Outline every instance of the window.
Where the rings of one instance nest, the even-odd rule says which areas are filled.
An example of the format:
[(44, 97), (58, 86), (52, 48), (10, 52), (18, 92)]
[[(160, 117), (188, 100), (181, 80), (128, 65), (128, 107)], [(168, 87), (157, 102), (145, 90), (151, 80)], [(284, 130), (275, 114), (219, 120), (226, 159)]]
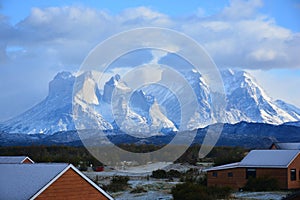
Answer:
[(291, 169), (290, 172), (290, 179), (291, 181), (295, 181), (296, 179), (296, 169)]
[(215, 177), (219, 176), (218, 175), (218, 173), (217, 172), (213, 172), (212, 176)]
[(229, 172), (228, 175), (228, 177), (233, 177), (233, 173), (231, 172)]
[(246, 171), (246, 179), (250, 178), (248, 177), (256, 178), (256, 169), (251, 168), (247, 168)]

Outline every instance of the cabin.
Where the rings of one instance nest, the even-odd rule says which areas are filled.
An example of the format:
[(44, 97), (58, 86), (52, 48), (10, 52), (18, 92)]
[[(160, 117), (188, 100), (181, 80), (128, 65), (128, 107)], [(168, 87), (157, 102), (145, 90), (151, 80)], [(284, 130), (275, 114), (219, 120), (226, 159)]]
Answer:
[(273, 142), (269, 149), (274, 149), (289, 150), (300, 150), (300, 143), (289, 143), (275, 142), (274, 144)]
[(26, 156), (0, 156), (0, 164), (33, 164), (34, 162), (33, 160)]
[(61, 163), (41, 163), (37, 164), (0, 164), (0, 189), (1, 199), (52, 199), (86, 199), (109, 200), (113, 199), (110, 195), (93, 182), (71, 164)]
[(254, 178), (267, 176), (272, 177), (278, 180), (279, 186), (282, 189), (300, 189), (300, 159), (299, 150), (251, 150), (247, 155), (241, 162), (233, 163), (225, 165), (210, 168), (206, 170), (207, 174), (207, 182), (208, 186), (225, 186), (230, 187), (237, 190), (242, 189), (245, 185), (250, 177)]

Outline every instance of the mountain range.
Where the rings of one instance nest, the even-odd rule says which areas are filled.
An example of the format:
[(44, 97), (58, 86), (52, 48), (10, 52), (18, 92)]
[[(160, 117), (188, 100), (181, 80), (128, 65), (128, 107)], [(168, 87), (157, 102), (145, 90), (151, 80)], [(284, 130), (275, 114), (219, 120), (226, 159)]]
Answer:
[[(212, 107), (212, 103), (210, 97), (211, 92), (209, 86), (202, 75), (196, 71), (192, 70), (182, 72), (183, 77), (187, 80), (195, 94), (197, 99), (198, 106), (195, 112), (190, 114), (188, 121), (182, 122), (181, 117), (180, 103), (175, 94), (167, 88), (160, 85), (150, 85), (134, 90), (127, 85), (120, 75), (114, 75), (100, 88), (93, 72), (86, 72), (76, 76), (68, 72), (59, 72), (49, 84), (49, 92), (47, 97), (42, 101), (27, 111), (7, 121), (3, 122), (0, 126), (0, 130), (5, 133), (26, 134), (42, 134), (50, 135), (59, 132), (73, 131), (77, 129), (125, 130), (129, 133), (142, 138), (151, 136), (162, 135), (180, 130), (191, 130), (205, 127), (214, 123), (211, 113)], [(262, 123), (276, 125), (284, 124), (299, 125), (300, 117), (300, 109), (281, 100), (274, 100), (263, 90), (252, 76), (248, 72), (233, 70), (222, 70), (221, 74), (223, 81), (227, 104), (225, 110), (221, 123), (231, 124), (235, 124), (243, 121), (251, 123)], [(117, 102), (113, 99), (117, 93), (118, 96), (124, 96), (130, 94), (129, 105), (125, 104), (124, 99), (119, 98)]]

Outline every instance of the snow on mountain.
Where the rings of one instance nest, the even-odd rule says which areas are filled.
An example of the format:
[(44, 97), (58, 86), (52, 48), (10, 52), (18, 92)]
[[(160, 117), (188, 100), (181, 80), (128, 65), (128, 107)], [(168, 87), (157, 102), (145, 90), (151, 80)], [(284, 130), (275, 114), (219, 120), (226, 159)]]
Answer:
[(4, 132), (23, 133), (33, 134), (36, 133), (53, 133), (59, 131), (74, 130), (75, 128), (72, 118), (72, 93), (69, 91), (72, 91), (75, 78), (71, 73), (67, 72), (62, 72), (57, 74), (54, 78), (49, 84), (49, 93), (47, 97), (41, 102), (22, 114), (5, 122), (1, 128)]
[[(132, 91), (122, 80), (119, 75), (116, 75), (110, 79), (104, 86), (102, 101), (104, 101), (104, 105), (112, 107), (112, 112), (108, 109), (101, 109), (101, 105), (97, 110), (101, 113), (102, 116), (109, 116), (106, 120), (115, 120), (110, 122), (122, 130), (139, 137), (143, 137), (155, 134), (159, 134), (168, 131), (176, 131), (177, 129), (174, 123), (171, 121), (162, 113), (158, 104), (155, 104), (153, 97), (150, 95), (146, 96), (144, 92), (140, 90), (136, 91)], [(111, 100), (114, 93), (116, 99), (112, 102)]]
[(185, 75), (185, 77), (193, 89), (197, 98), (198, 103), (198, 107), (197, 111), (190, 120), (187, 126), (188, 129), (202, 128), (208, 125), (213, 123), (212, 120), (212, 111), (210, 95), (209, 87), (200, 73), (196, 71), (193, 70), (188, 72)]
[(100, 96), (101, 96), (96, 82), (94, 79), (92, 72), (86, 72), (77, 77), (77, 78), (73, 88), (73, 114), (74, 114), (73, 118), (75, 122), (75, 128), (80, 130), (85, 129), (93, 129), (108, 130), (113, 129), (112, 125), (104, 119), (102, 115), (97, 112), (94, 107), (95, 106), (99, 105), (99, 100)]
[[(188, 117), (188, 121), (181, 124), (181, 119), (182, 109), (177, 94), (184, 90), (177, 85), (175, 91), (171, 91), (167, 88), (158, 84), (147, 85), (134, 91), (123, 81), (121, 76), (117, 75), (110, 78), (105, 84), (101, 93), (98, 87), (95, 76), (92, 72), (86, 72), (76, 77), (68, 72), (59, 72), (49, 84), (49, 94), (44, 100), (24, 113), (12, 119), (5, 122), (0, 128), (3, 132), (18, 133), (42, 133), (51, 134), (60, 131), (64, 131), (78, 129), (100, 129), (104, 130), (120, 128), (137, 137), (145, 137), (151, 135), (163, 134), (170, 131), (177, 131), (181, 125), (182, 129), (193, 129), (206, 126), (213, 123), (211, 114), (212, 104), (209, 86), (205, 81), (204, 77), (196, 71), (192, 71), (184, 72), (182, 75), (190, 85), (196, 96), (199, 105)], [(281, 124), (287, 122), (300, 121), (300, 109), (294, 106), (279, 100), (274, 101), (264, 91), (250, 74), (244, 71), (230, 70), (223, 70), (221, 73), (223, 79), (227, 104), (223, 123), (229, 123), (233, 124), (242, 121), (275, 124)], [(112, 97), (116, 98), (112, 102)]]
[(228, 70), (221, 71), (224, 84), (227, 100), (226, 117), (225, 122), (232, 123), (236, 123), (241, 121), (266, 123), (273, 124), (281, 124), (285, 122), (291, 121), (295, 121), (299, 120), (299, 113), (293, 113), (280, 106), (269, 97), (265, 92), (257, 83), (255, 79), (248, 73), (244, 71)]
[(287, 112), (296, 119), (299, 119), (300, 117), (300, 109), (293, 105), (287, 103), (281, 100), (276, 100), (275, 103), (277, 106), (283, 110), (285, 110)]

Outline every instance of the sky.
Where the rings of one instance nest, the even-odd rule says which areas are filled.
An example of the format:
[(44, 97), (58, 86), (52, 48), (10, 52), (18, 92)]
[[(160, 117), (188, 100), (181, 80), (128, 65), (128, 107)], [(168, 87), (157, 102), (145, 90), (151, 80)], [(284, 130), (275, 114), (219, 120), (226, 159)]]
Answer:
[(10, 0), (0, 1), (0, 121), (3, 121), (23, 112), (36, 104), (46, 97), (48, 90), (48, 84), (58, 72), (65, 71), (76, 72), (87, 55), (95, 46), (109, 37), (122, 31), (143, 27), (160, 27), (167, 28), (182, 32), (195, 40), (203, 46), (219, 68), (235, 68), (249, 71), (273, 99), (280, 99), (300, 107), (300, 93), (298, 87), (300, 83), (300, 14), (300, 0), (251, 0), (247, 1), (235, 0), (202, 1), (196, 0), (183, 1), (157, 0), (88, 1), (32, 0), (24, 1)]

